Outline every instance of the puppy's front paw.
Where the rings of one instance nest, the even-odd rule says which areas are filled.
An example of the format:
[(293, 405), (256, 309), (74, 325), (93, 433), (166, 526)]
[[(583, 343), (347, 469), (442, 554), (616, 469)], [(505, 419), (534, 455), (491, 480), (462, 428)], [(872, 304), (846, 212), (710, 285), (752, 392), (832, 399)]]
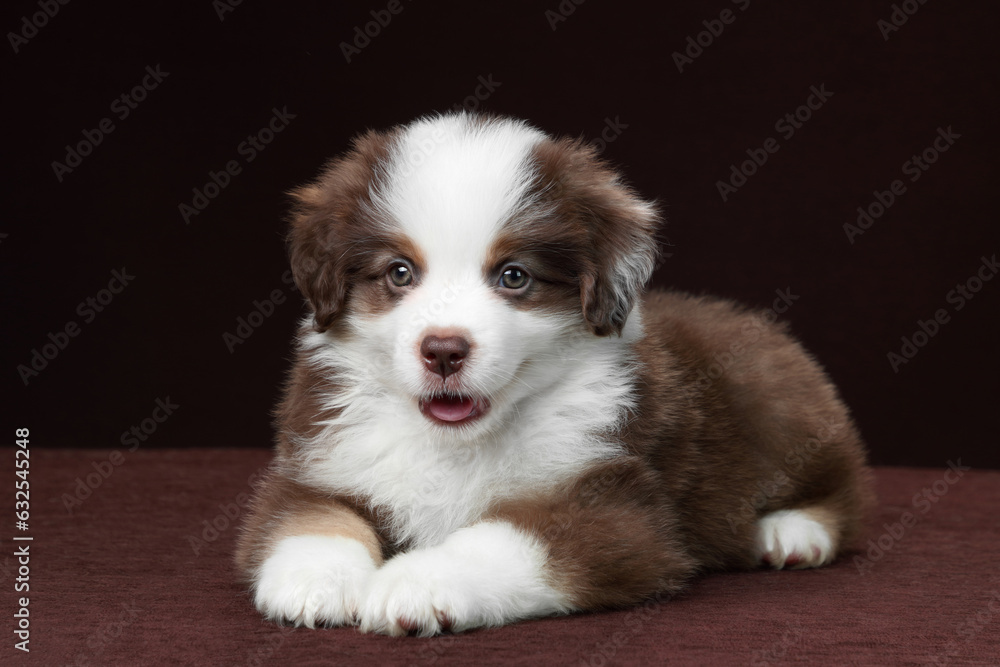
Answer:
[(413, 631), (422, 636), (430, 636), (449, 629), (458, 631), (484, 625), (483, 621), (475, 612), (471, 592), (463, 592), (457, 577), (451, 577), (442, 568), (443, 563), (431, 553), (418, 551), (399, 555), (385, 564), (369, 581), (359, 613), (361, 631), (399, 636)]
[(458, 631), (487, 626), (497, 626), (519, 619), (570, 611), (572, 607), (564, 594), (550, 585), (546, 567), (546, 550), (537, 540), (502, 522), (486, 522), (461, 529), (452, 535), (441, 545), (400, 554), (383, 565), (370, 579), (360, 609), (360, 626), (363, 631), (397, 635), (413, 632), (426, 636), (447, 630)]
[(354, 625), (363, 588), (377, 568), (367, 549), (359, 542), (351, 538), (309, 535), (284, 538), (258, 572), (255, 587), (255, 605), (265, 617), (278, 622), (285, 621), (314, 628), (318, 625)]
[(759, 521), (756, 543), (757, 556), (763, 563), (778, 569), (785, 568), (801, 568), (818, 567), (831, 561), (835, 553), (833, 541), (824, 525), (812, 518), (806, 510), (780, 510), (766, 515)]

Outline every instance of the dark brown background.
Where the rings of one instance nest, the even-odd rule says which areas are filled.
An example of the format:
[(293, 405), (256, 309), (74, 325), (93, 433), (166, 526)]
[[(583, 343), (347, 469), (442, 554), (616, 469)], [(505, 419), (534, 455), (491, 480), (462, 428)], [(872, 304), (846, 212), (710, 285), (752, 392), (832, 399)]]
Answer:
[[(284, 283), (283, 192), (313, 176), (324, 159), (344, 149), (350, 136), (367, 127), (381, 128), (460, 104), (476, 91), (481, 76), (499, 83), (478, 108), (523, 117), (550, 132), (599, 138), (608, 117), (628, 126), (604, 150), (644, 195), (660, 200), (668, 222), (656, 284), (722, 295), (767, 307), (781, 288), (800, 296), (783, 318), (826, 365), (857, 416), (876, 463), (942, 467), (951, 458), (976, 467), (1000, 467), (996, 433), (999, 280), (991, 281), (957, 313), (945, 295), (1000, 249), (993, 196), (997, 183), (996, 14), (987, 2), (956, 5), (930, 0), (885, 40), (876, 22), (893, 14), (892, 2), (750, 3), (746, 9), (724, 0), (655, 6), (588, 0), (552, 28), (547, 13), (561, 3), (408, 3), (349, 64), (339, 47), (388, 3), (241, 4), (221, 18), (207, 0), (200, 3), (69, 3), (16, 52), (4, 41), (4, 185), (8, 195), (0, 230), (4, 434), (27, 425), (35, 447), (119, 447), (122, 433), (151, 415), (159, 397), (181, 406), (141, 446), (150, 448), (198, 446), (267, 447), (271, 439), (268, 412), (277, 395), (301, 301)], [(771, 136), (781, 149), (724, 204), (715, 183)], [(908, 189), (852, 246), (842, 227), (895, 179), (904, 179)], [(188, 225), (177, 207), (233, 158), (243, 171)], [(60, 184), (50, 165), (107, 116), (116, 127)], [(951, 320), (896, 374), (886, 357), (941, 307)], [(81, 324), (81, 332), (25, 387), (16, 370), (71, 320)], [(901, 165), (949, 126), (962, 137), (916, 182), (908, 182)], [(231, 354), (222, 337), (276, 288), (288, 298)], [(241, 141), (267, 124), (274, 106), (296, 116), (251, 164), (236, 151)], [(671, 57), (729, 7), (736, 18), (682, 73)], [(136, 278), (92, 323), (84, 323), (76, 305), (99, 292), (122, 266)], [(109, 105), (157, 65), (170, 75), (123, 121)], [(773, 126), (822, 85), (834, 95), (787, 140)], [(4, 33), (22, 30), (22, 18), (39, 11), (36, 2), (6, 2), (0, 20)]]

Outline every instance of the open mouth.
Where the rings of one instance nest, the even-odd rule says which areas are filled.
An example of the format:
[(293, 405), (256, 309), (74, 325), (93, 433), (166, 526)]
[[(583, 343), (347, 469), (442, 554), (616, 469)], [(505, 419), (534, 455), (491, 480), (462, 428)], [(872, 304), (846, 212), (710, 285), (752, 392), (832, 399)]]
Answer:
[(462, 395), (441, 394), (420, 398), (419, 404), (421, 412), (432, 421), (445, 426), (456, 426), (468, 424), (483, 416), (489, 409), (489, 402), (483, 398), (474, 398)]

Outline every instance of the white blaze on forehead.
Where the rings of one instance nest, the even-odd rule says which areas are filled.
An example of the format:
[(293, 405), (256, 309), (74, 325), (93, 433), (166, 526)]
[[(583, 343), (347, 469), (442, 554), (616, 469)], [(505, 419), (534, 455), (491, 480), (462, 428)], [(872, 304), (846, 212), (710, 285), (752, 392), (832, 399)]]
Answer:
[(527, 192), (534, 176), (530, 161), (531, 150), (546, 135), (522, 122), (511, 120), (477, 120), (464, 114), (422, 119), (409, 126), (394, 147), (385, 185), (380, 194), (380, 205), (421, 249), (431, 270), (442, 262), (454, 266), (456, 258), (480, 263), (502, 223), (526, 203)]

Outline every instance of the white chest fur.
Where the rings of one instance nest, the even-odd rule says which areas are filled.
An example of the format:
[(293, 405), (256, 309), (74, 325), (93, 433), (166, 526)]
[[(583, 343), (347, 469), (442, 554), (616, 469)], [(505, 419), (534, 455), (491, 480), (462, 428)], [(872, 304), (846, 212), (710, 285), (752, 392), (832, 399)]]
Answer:
[[(354, 495), (388, 511), (390, 533), (397, 542), (423, 547), (440, 544), (451, 532), (473, 523), (498, 499), (516, 497), (535, 489), (544, 489), (580, 473), (587, 465), (620, 454), (621, 446), (605, 436), (615, 431), (633, 405), (635, 364), (630, 360), (626, 340), (630, 336), (619, 339), (585, 337), (568, 346), (566, 355), (521, 369), (522, 386), (532, 386), (531, 392), (504, 403), (505, 397), (496, 397), (495, 410), (502, 410), (482, 433), (469, 440), (426, 421), (411, 400), (397, 395), (376, 383), (356, 381), (335, 396), (327, 396), (327, 404), (338, 409), (338, 417), (327, 422), (317, 437), (297, 442), (299, 462), (307, 484), (334, 493)], [(318, 364), (343, 375), (343, 359), (326, 345), (316, 345), (313, 357)]]

